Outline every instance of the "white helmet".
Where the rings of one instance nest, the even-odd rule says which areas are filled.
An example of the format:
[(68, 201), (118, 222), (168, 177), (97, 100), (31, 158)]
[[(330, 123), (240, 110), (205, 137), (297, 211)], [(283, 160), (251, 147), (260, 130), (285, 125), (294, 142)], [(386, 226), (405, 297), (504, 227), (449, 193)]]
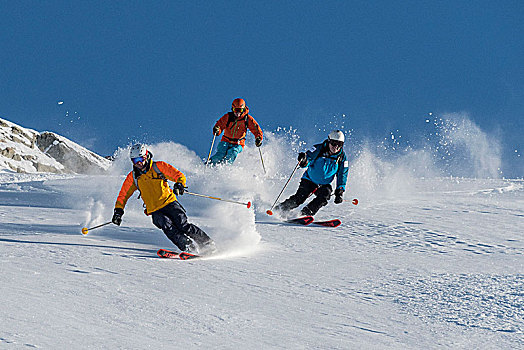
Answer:
[(328, 136), (328, 137), (329, 140), (333, 140), (343, 142), (345, 141), (345, 138), (343, 132), (339, 130), (335, 130), (331, 132), (330, 132)]
[(130, 150), (130, 157), (131, 159), (140, 157), (145, 156), (148, 154), (148, 151), (145, 145), (141, 144), (136, 144), (132, 146)]

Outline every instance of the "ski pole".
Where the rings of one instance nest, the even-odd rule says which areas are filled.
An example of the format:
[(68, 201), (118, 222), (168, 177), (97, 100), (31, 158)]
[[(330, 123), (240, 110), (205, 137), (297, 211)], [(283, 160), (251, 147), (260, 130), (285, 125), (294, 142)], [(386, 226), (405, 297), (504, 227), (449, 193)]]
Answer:
[(87, 235), (89, 230), (92, 230), (112, 223), (112, 221), (110, 221), (105, 223), (89, 228), (84, 227), (81, 231), (83, 235)]
[(292, 178), (294, 174), (299, 167), (299, 163), (297, 163), (291, 175), (284, 186), (274, 203), (268, 211), (267, 209), (266, 213), (269, 215), (273, 215), (272, 209), (273, 209), (277, 202), (280, 197), (285, 189)]
[(187, 191), (185, 193), (196, 196), (213, 199), (217, 200), (224, 201), (232, 203), (239, 204), (247, 206), (247, 208), (249, 208), (251, 207), (251, 203), (250, 201), (246, 203), (230, 200), (217, 197), (216, 197), (205, 195), (194, 193)]
[(211, 146), (208, 157), (205, 164), (207, 166), (209, 162), (213, 148), (214, 142), (217, 135), (213, 134), (213, 137)]
[(264, 174), (267, 174), (266, 171), (262, 155), (260, 147), (258, 147), (260, 155), (262, 166), (263, 166)]
[(355, 198), (351, 200), (345, 200), (345, 199), (342, 201), (346, 202), (350, 202), (354, 205), (358, 205), (359, 202), (357, 198)]

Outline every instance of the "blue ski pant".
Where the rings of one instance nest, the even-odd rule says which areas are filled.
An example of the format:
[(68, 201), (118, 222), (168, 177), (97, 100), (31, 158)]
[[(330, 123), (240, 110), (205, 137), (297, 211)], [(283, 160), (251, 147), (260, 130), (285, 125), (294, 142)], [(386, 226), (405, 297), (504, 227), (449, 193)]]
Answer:
[(167, 237), (182, 251), (195, 251), (195, 248), (205, 245), (211, 241), (211, 238), (202, 230), (195, 225), (190, 223), (188, 223), (186, 214), (184, 209), (178, 201), (175, 201), (152, 213), (153, 224), (162, 230)]
[(216, 152), (210, 159), (210, 164), (215, 164), (226, 163), (231, 164), (234, 162), (238, 155), (243, 149), (241, 145), (235, 144), (230, 143), (225, 141), (221, 141), (217, 146)]

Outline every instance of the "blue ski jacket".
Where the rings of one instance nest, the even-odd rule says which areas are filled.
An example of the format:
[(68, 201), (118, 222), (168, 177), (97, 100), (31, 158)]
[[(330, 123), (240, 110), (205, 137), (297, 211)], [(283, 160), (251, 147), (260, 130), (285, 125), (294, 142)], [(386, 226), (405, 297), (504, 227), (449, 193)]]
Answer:
[(347, 158), (342, 148), (338, 153), (331, 155), (330, 156), (328, 142), (327, 140), (320, 144), (315, 144), (311, 150), (306, 151), (307, 163), (304, 167), (308, 167), (302, 178), (304, 178), (318, 185), (330, 184), (334, 179), (336, 175), (337, 181), (335, 189), (341, 188), (345, 191), (346, 182), (349, 170)]

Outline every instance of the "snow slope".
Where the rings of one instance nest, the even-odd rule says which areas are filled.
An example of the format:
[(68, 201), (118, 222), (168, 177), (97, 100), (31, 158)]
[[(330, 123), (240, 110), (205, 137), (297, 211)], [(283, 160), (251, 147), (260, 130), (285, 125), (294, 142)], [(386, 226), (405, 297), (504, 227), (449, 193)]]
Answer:
[[(151, 145), (155, 158), (168, 161), (187, 174), (189, 189), (193, 192), (254, 203), (254, 211), (238, 205), (185, 195), (180, 198), (191, 220), (215, 238), (221, 253), (216, 257), (191, 261), (157, 259), (155, 250), (173, 246), (142, 212), (141, 200), (130, 199), (120, 228), (110, 224), (81, 236), (82, 226), (91, 227), (109, 220), (120, 185), (130, 168), (125, 148), (106, 176), (0, 173), (0, 298), (0, 348), (87, 349), (207, 348), (220, 349), (378, 349), (462, 348), (513, 349), (524, 347), (524, 181), (518, 180), (418, 177), (394, 163), (384, 163), (365, 151), (353, 160), (346, 199), (359, 198), (360, 205), (331, 203), (318, 214), (317, 219), (340, 217), (343, 223), (339, 228), (301, 227), (284, 224), (266, 214), (293, 169), (295, 155), (278, 136), (269, 134), (262, 150), (268, 174), (264, 176), (257, 148), (247, 146), (234, 166), (205, 169), (194, 152), (174, 142)], [(296, 190), (301, 170), (283, 194), (284, 199)]]

